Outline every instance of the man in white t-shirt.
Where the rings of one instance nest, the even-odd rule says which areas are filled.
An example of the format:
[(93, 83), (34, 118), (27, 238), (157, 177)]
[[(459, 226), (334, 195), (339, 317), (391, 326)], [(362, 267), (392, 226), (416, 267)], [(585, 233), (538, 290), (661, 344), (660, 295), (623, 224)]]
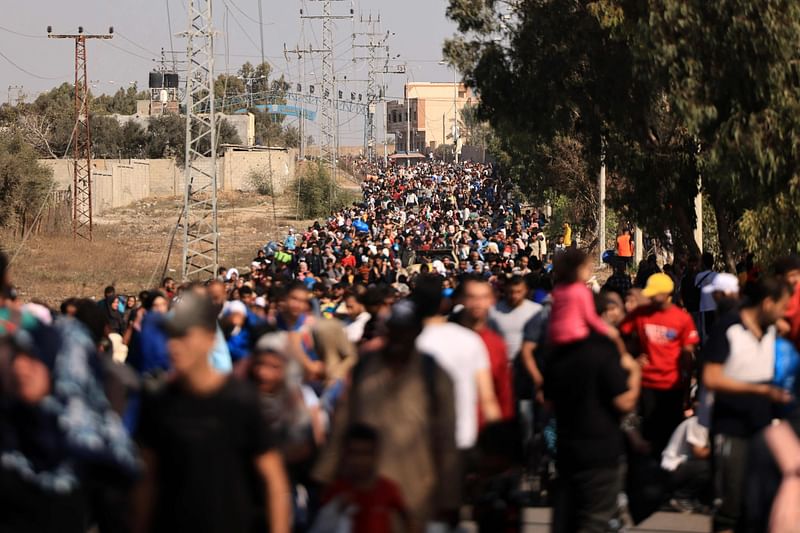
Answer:
[(698, 503), (704, 496), (711, 477), (709, 429), (701, 425), (697, 416), (692, 416), (680, 424), (674, 432), (667, 446), (662, 453), (661, 468), (669, 474), (669, 483), (672, 494), (670, 505), (675, 509), (682, 512), (693, 511), (699, 507)]
[(371, 319), (371, 314), (367, 312), (362, 300), (354, 291), (345, 295), (344, 301), (348, 315), (351, 321), (345, 328), (348, 340), (354, 344), (358, 344), (362, 339), (367, 322)]
[(495, 306), (490, 315), (490, 320), (505, 340), (509, 361), (513, 361), (517, 356), (522, 346), (525, 325), (543, 309), (541, 305), (527, 299), (528, 289), (526, 282), (521, 276), (514, 276), (505, 283), (505, 298)]
[(478, 434), (478, 407), (487, 422), (499, 420), (501, 415), (500, 410), (493, 387), (488, 353), (484, 343), (478, 334), (455, 323), (448, 322), (446, 316), (439, 312), (442, 304), (442, 280), (440, 276), (426, 275), (418, 280), (412, 297), (424, 321), (424, 329), (415, 342), (417, 350), (434, 358), (439, 365), (449, 376), (453, 382), (455, 397), (456, 431), (456, 445), (461, 450), (467, 450), (475, 446)]

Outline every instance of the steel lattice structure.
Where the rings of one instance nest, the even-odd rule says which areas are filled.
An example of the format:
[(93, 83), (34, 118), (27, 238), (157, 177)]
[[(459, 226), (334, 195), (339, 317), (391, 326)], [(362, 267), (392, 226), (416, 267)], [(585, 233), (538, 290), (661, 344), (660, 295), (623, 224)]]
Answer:
[(367, 92), (367, 108), (365, 116), (364, 139), (364, 147), (368, 160), (372, 161), (375, 157), (376, 135), (375, 115), (376, 103), (380, 98), (377, 88), (376, 75), (380, 73), (377, 69), (378, 49), (385, 47), (388, 34), (382, 34), (376, 31), (376, 27), (380, 22), (380, 14), (374, 20), (371, 13), (366, 21), (362, 17), (361, 22), (367, 25), (367, 31), (354, 33), (354, 42), (357, 35), (367, 37), (367, 44), (353, 44), (353, 49), (367, 48), (367, 57), (354, 57), (354, 60), (366, 60), (368, 65)]
[(332, 2), (340, 2), (344, 0), (319, 0), (322, 4), (322, 14), (315, 16), (303, 16), (301, 11), (301, 19), (322, 19), (322, 47), (320, 51), (322, 58), (322, 79), (323, 99), (320, 113), (321, 117), (320, 129), (321, 139), (320, 144), (322, 159), (330, 162), (331, 184), (331, 191), (330, 198), (332, 202), (332, 192), (336, 189), (332, 186), (336, 182), (337, 140), (337, 109), (336, 86), (334, 56), (333, 21), (341, 19), (352, 20), (353, 10), (351, 6), (349, 15), (333, 15), (332, 8)]
[(331, 7), (331, 0), (323, 0), (323, 17), (322, 21), (323, 31), (322, 77), (323, 95), (325, 99), (325, 104), (322, 108), (321, 115), (321, 153), (323, 160), (330, 161), (332, 184), (336, 182), (336, 164), (337, 154), (336, 131), (337, 127), (336, 120), (336, 113), (334, 108), (335, 92), (335, 80), (333, 26)]
[(189, 27), (186, 33), (188, 68), (186, 75), (185, 105), (186, 125), (185, 170), (185, 187), (183, 221), (184, 236), (183, 245), (182, 272), (183, 279), (201, 278), (206, 279), (215, 277), (218, 268), (219, 242), (217, 215), (217, 170), (216, 151), (217, 145), (214, 88), (214, 56), (212, 18), (212, 0), (188, 0)]
[[(263, 92), (255, 92), (248, 95), (239, 95), (227, 96), (224, 100), (217, 97), (216, 106), (217, 111), (247, 109), (250, 105), (250, 101), (256, 104), (278, 104), (288, 101), (299, 103), (311, 104), (321, 111), (329, 100), (319, 96), (287, 91), (265, 91)], [(370, 107), (367, 104), (350, 100), (336, 99), (333, 104), (335, 109), (346, 112), (366, 116)]]
[(60, 39), (75, 39), (75, 81), (74, 88), (75, 122), (73, 133), (73, 179), (72, 202), (72, 226), (73, 238), (82, 238), (91, 241), (93, 228), (92, 205), (92, 176), (91, 153), (92, 149), (87, 66), (87, 58), (86, 39), (111, 39), (113, 35), (113, 28), (109, 28), (109, 34), (84, 34), (81, 26), (77, 34), (52, 34), (52, 29), (48, 26), (48, 37)]

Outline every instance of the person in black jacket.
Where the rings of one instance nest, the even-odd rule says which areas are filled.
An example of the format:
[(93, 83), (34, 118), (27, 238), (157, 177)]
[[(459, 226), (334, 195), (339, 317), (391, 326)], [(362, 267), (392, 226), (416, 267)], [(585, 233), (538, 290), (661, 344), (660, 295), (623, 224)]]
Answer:
[(315, 276), (319, 276), (324, 269), (324, 259), (322, 255), (318, 244), (314, 244), (312, 247), (312, 253), (306, 258), (309, 269)]

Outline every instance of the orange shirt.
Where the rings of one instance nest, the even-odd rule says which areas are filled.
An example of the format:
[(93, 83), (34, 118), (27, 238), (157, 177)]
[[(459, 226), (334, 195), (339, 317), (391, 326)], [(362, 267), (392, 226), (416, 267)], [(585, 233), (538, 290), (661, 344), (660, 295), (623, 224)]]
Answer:
[(634, 255), (633, 250), (633, 244), (632, 239), (630, 235), (622, 235), (617, 238), (617, 255), (620, 257), (631, 257)]

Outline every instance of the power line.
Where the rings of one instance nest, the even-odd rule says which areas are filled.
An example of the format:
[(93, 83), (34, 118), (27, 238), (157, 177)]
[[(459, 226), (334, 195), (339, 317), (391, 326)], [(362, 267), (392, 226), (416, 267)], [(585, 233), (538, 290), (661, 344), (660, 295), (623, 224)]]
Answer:
[(177, 70), (176, 63), (177, 65), (175, 50), (173, 43), (173, 34), (171, 22), (171, 12), (169, 4), (169, 0), (165, 0), (165, 4), (167, 16), (168, 27), (170, 48), (173, 62), (173, 71)]
[(146, 52), (152, 56), (154, 56), (158, 55), (158, 54), (142, 46), (136, 42), (126, 36), (117, 30), (116, 33), (118, 35), (124, 40), (128, 42), (143, 51)]
[(0, 26), (0, 30), (19, 36), (20, 36), (28, 38), (47, 38), (43, 35), (29, 34), (20, 32), (4, 27)]
[(132, 56), (146, 61), (150, 64), (153, 60), (153, 57), (147, 57), (131, 51), (126, 49), (105, 40), (105, 44), (106, 44), (122, 52)]
[(42, 80), (62, 80), (67, 77), (67, 75), (55, 77), (48, 77), (39, 75), (32, 72), (22, 67), (12, 60), (2, 52), (0, 52), (0, 56), (17, 69), (26, 74), (35, 78)]
[[(232, 15), (234, 21), (242, 32), (247, 38), (251, 43), (255, 49), (259, 49), (259, 45), (255, 41), (245, 29), (236, 16), (236, 15), (231, 12), (231, 17)], [(223, 3), (227, 6), (229, 6), (228, 0), (223, 0)]]
[[(263, 24), (263, 21), (260, 21), (250, 16), (245, 12), (232, 0), (228, 0), (233, 7), (247, 19), (254, 23), (258, 24), (261, 26), (267, 26), (274, 25), (274, 23)], [(260, 6), (260, 0), (259, 1)]]

